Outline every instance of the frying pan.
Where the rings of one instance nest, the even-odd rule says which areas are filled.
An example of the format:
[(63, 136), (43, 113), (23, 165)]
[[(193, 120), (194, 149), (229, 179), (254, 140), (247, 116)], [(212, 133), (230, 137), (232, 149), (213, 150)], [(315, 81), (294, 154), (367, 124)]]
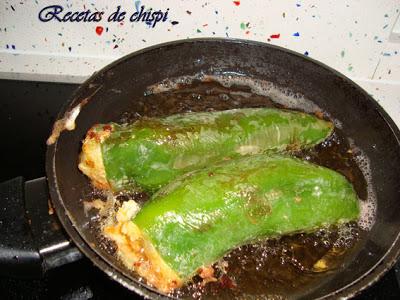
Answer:
[(302, 95), (316, 104), (331, 116), (341, 122), (343, 133), (354, 140), (355, 144), (370, 158), (371, 180), (377, 196), (377, 214), (375, 223), (354, 254), (344, 263), (345, 267), (326, 275), (318, 284), (306, 288), (294, 297), (303, 299), (350, 297), (377, 281), (397, 260), (400, 250), (399, 234), (400, 228), (400, 167), (399, 129), (381, 107), (362, 89), (344, 76), (324, 65), (311, 59), (282, 48), (257, 42), (231, 39), (195, 39), (174, 42), (153, 46), (124, 57), (101, 70), (81, 85), (72, 98), (59, 113), (58, 120), (68, 115), (79, 106), (80, 112), (75, 121), (75, 130), (62, 131), (58, 139), (47, 148), (46, 167), (51, 201), (64, 228), (78, 248), (95, 264), (117, 282), (143, 296), (157, 299), (166, 298), (132, 276), (104, 246), (92, 224), (90, 215), (84, 213), (82, 200), (90, 194), (91, 189), (88, 179), (76, 168), (82, 139), (93, 124), (118, 121), (124, 112), (135, 112), (144, 113), (143, 106), (163, 112), (163, 107), (153, 108), (151, 103), (139, 103), (136, 99), (141, 98), (149, 86), (169, 78), (202, 74), (216, 75), (229, 74), (239, 74), (273, 83), (277, 87)]

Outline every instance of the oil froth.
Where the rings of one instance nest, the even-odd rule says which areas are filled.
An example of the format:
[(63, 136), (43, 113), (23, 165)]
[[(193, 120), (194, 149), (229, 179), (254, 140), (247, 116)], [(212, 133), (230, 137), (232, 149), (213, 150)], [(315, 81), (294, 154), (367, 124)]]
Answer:
[[(375, 191), (373, 187), (372, 180), (372, 176), (369, 157), (367, 157), (361, 149), (357, 149), (358, 155), (355, 155), (354, 158), (366, 181), (367, 195), (366, 199), (360, 200), (360, 217), (358, 221), (358, 226), (365, 231), (369, 231), (372, 227), (375, 222), (377, 209), (377, 200)], [(353, 143), (353, 141), (350, 142)]]

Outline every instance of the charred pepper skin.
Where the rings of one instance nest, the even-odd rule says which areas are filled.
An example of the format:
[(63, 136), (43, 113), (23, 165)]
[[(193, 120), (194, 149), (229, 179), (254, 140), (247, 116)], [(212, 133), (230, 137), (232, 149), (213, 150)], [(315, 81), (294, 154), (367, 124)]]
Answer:
[[(278, 109), (264, 108), (249, 108), (216, 112), (205, 112), (180, 114), (162, 118), (144, 118), (128, 126), (111, 125), (112, 129), (108, 137), (101, 144), (101, 151), (107, 180), (112, 190), (121, 190), (131, 188), (136, 186), (146, 191), (153, 192), (184, 173), (198, 169), (222, 160), (248, 155), (311, 147), (327, 138), (333, 130), (333, 126), (331, 122), (319, 119), (312, 115), (299, 112)], [(105, 126), (99, 125), (100, 129)]]
[(235, 247), (261, 239), (299, 232), (310, 232), (319, 228), (356, 220), (359, 216), (359, 201), (351, 184), (340, 173), (295, 158), (279, 156), (254, 155), (225, 162), (186, 174), (163, 188), (146, 203), (132, 220), (135, 225), (152, 244), (166, 263), (179, 275), (183, 282), (190, 280), (199, 268), (211, 265)]

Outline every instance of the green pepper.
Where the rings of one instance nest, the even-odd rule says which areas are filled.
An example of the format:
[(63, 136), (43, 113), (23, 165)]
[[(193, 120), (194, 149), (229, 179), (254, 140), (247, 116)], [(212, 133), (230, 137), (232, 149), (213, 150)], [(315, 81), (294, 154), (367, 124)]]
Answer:
[(327, 138), (331, 134), (333, 127), (332, 123), (301, 112), (267, 108), (248, 108), (216, 112), (206, 112), (181, 114), (160, 118), (144, 118), (130, 125), (123, 126), (115, 124), (98, 125), (90, 130), (84, 142), (79, 168), (92, 179), (95, 186), (102, 188), (110, 188), (115, 191), (136, 187), (152, 192), (158, 189), (184, 173), (200, 168), (222, 160), (248, 155), (289, 150), (301, 149), (311, 147)]
[[(153, 249), (151, 257), (157, 257), (157, 265), (162, 265), (161, 280), (151, 282), (161, 290), (167, 290), (165, 278), (172, 278), (170, 282), (178, 282), (178, 286), (187, 281), (202, 267), (211, 265), (235, 247), (261, 239), (300, 232), (309, 232), (327, 226), (355, 220), (359, 217), (359, 204), (357, 196), (351, 184), (340, 174), (332, 170), (294, 158), (288, 157), (262, 154), (237, 159), (221, 163), (186, 174), (158, 191), (139, 211), (129, 222), (133, 231), (125, 230), (125, 234), (131, 238), (131, 247), (135, 248), (136, 238), (141, 237), (140, 245), (151, 245), (143, 249)], [(152, 277), (147, 272), (138, 272), (146, 278)], [(171, 273), (175, 276), (165, 276)]]

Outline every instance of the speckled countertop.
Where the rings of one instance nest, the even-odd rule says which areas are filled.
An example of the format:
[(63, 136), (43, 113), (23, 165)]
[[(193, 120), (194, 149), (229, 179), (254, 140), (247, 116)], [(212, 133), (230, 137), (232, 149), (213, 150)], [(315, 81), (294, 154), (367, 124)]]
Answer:
[[(354, 80), (369, 92), (389, 113), (400, 127), (400, 42), (395, 42), (392, 31), (400, 12), (400, 2), (396, 0), (376, 1), (372, 0), (306, 1), (248, 0), (233, 1), (229, 0), (207, 1), (181, 0), (159, 1), (146, 0), (114, 1), (99, 0), (95, 1), (69, 0), (51, 1), (16, 0), (18, 1), (1, 1), (0, 6), (0, 78), (68, 82), (80, 83), (93, 73), (114, 60), (133, 51), (159, 43), (180, 39), (203, 37), (226, 37), (256, 40), (281, 46), (309, 56), (330, 66)], [(61, 15), (69, 11), (104, 11), (104, 18), (99, 22), (61, 22), (55, 21), (41, 22), (38, 17), (40, 10), (49, 5), (61, 5), (64, 10)], [(160, 22), (153, 28), (144, 22), (130, 22), (128, 17), (142, 7), (149, 9), (165, 11), (169, 8), (167, 22)], [(127, 14), (128, 18), (121, 22), (108, 22), (107, 18), (119, 4)]]

